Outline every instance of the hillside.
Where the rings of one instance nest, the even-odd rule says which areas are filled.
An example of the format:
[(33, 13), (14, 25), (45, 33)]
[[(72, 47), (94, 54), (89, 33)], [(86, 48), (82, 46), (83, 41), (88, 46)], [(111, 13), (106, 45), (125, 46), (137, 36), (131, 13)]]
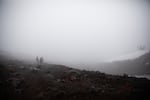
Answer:
[(136, 58), (127, 60), (116, 61), (105, 63), (98, 64), (94, 66), (95, 71), (96, 70), (99, 70), (107, 73), (114, 74), (124, 74), (124, 73), (132, 75), (137, 75), (150, 74), (150, 52), (148, 52)]
[(3, 60), (5, 59), (1, 60), (0, 69), (0, 98), (4, 100), (117, 100), (139, 100), (143, 99), (146, 100), (150, 99), (149, 95), (150, 87), (150, 81), (144, 78), (138, 79), (133, 77), (129, 77), (126, 75), (120, 76), (116, 76), (110, 75), (96, 71), (92, 71), (80, 70), (67, 67), (62, 65), (48, 64), (44, 64), (40, 67), (35, 64), (26, 63), (21, 61), (15, 60)]

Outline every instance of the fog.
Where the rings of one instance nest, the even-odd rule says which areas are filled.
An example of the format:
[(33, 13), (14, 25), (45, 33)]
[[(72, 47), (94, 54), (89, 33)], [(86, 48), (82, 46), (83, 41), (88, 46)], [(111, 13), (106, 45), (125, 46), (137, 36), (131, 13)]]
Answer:
[(44, 56), (45, 61), (54, 63), (65, 64), (78, 64), (97, 63), (107, 61), (116, 57), (130, 53), (138, 51), (138, 46), (143, 45), (148, 49), (150, 48), (150, 0), (1, 0), (0, 9), (0, 49), (11, 53), (16, 56), (21, 57), (34, 59), (37, 56)]

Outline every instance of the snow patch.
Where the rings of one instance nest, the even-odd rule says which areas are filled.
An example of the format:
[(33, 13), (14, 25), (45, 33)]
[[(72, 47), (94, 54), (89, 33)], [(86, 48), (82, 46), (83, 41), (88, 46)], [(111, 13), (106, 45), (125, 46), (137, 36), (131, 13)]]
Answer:
[(138, 50), (140, 51), (133, 52), (123, 55), (120, 56), (112, 59), (107, 62), (110, 62), (117, 61), (130, 60), (138, 58), (138, 57), (143, 55), (148, 52), (150, 51), (148, 50)]

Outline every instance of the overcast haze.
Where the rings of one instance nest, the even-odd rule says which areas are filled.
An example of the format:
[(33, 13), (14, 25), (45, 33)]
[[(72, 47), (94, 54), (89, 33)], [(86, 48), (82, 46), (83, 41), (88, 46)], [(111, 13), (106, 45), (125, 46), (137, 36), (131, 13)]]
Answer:
[(139, 45), (144, 45), (148, 48), (150, 48), (150, 4), (149, 0), (1, 0), (0, 17), (1, 22), (0, 29), (0, 44), (0, 48), (5, 51), (10, 52), (18, 56), (31, 57), (42, 56), (48, 61), (62, 63), (94, 63), (99, 62), (106, 61), (115, 57), (123, 55), (132, 52), (136, 52)]

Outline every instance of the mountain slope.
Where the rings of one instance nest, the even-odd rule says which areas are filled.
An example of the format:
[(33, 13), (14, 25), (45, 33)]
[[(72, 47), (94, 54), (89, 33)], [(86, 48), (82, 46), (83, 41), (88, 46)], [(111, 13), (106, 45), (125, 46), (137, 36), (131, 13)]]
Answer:
[(7, 61), (7, 59), (5, 62), (1, 62), (0, 69), (0, 99), (11, 100), (101, 100), (115, 100), (113, 99), (122, 100), (133, 100), (150, 99), (149, 95), (150, 87), (150, 81), (144, 78), (139, 79), (132, 77), (128, 77), (127, 75), (121, 76), (115, 76), (106, 74), (96, 71), (92, 71), (80, 70), (71, 68), (61, 65), (48, 64), (44, 64), (40, 67), (35, 64), (30, 64), (22, 62), (15, 60), (11, 60)]
[(148, 53), (145, 53), (142, 55), (136, 58), (128, 60), (116, 61), (107, 63), (103, 63), (99, 65), (96, 66), (95, 69), (104, 71), (105, 72), (113, 74), (121, 74), (125, 73), (133, 75), (137, 75), (150, 74), (150, 52), (146, 52)]

